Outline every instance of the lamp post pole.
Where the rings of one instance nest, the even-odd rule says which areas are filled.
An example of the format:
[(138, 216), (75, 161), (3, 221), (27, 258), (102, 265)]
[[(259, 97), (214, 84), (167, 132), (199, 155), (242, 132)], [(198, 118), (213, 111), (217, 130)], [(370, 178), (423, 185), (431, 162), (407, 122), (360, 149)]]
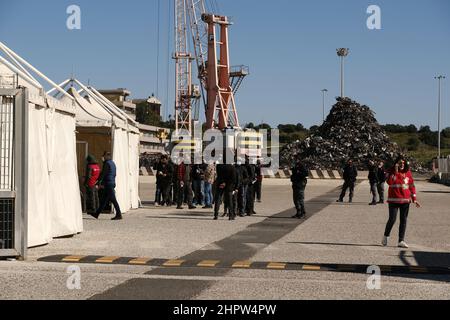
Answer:
[(446, 78), (445, 76), (440, 75), (434, 78), (437, 80), (438, 80), (438, 159), (442, 158), (441, 157), (441, 84), (442, 80)]
[(344, 58), (348, 56), (350, 51), (349, 50), (348, 48), (340, 48), (338, 49), (337, 50), (337, 54), (341, 59), (341, 98), (344, 98)]
[(324, 90), (320, 90), (322, 91), (323, 101), (322, 100), (323, 104), (322, 102), (323, 120), (323, 124), (325, 121), (325, 94), (329, 91), (326, 89), (322, 89)]

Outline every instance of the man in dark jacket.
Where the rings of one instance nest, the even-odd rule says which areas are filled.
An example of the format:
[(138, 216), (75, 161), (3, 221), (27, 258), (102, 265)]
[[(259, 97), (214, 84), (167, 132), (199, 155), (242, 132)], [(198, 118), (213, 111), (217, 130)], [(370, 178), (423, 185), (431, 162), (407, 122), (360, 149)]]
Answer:
[(178, 191), (177, 202), (177, 209), (182, 210), (183, 201), (187, 203), (190, 210), (196, 209), (196, 206), (193, 205), (192, 177), (192, 167), (182, 162), (177, 166), (176, 177), (177, 175), (177, 182), (178, 186), (177, 187)]
[(292, 217), (300, 219), (305, 218), (306, 214), (305, 206), (304, 202), (305, 194), (305, 190), (307, 183), (307, 179), (309, 175), (309, 171), (302, 163), (300, 159), (298, 159), (295, 165), (292, 169), (292, 174), (291, 179), (293, 191), (293, 198), (296, 210), (296, 214)]
[(247, 170), (248, 176), (248, 184), (247, 191), (245, 212), (249, 216), (256, 214), (255, 209), (254, 211), (255, 195), (254, 189), (255, 187), (255, 183), (257, 182), (256, 171), (256, 165), (252, 164), (250, 164), (250, 160), (249, 157), (246, 157), (246, 161), (245, 166)]
[(229, 216), (229, 220), (235, 220), (236, 213), (235, 208), (233, 204), (233, 195), (236, 191), (236, 171), (234, 166), (230, 164), (219, 164), (217, 167), (217, 179), (216, 184), (217, 188), (215, 196), (214, 220), (218, 219), (222, 198), (227, 205), (228, 209)]
[(235, 164), (236, 178), (236, 185), (235, 187), (237, 191), (234, 196), (234, 207), (236, 212), (240, 217), (244, 217), (245, 206), (247, 193), (248, 181), (248, 176), (247, 169), (242, 165), (240, 161)]
[(105, 152), (103, 157), (104, 161), (102, 172), (99, 181), (100, 186), (103, 190), (103, 196), (101, 200), (100, 205), (95, 214), (91, 214), (94, 218), (98, 219), (99, 216), (110, 202), (112, 203), (115, 209), (116, 216), (111, 220), (122, 220), (122, 216), (120, 208), (118, 202), (116, 198), (115, 190), (116, 184), (116, 166), (113, 160), (110, 152)]
[(386, 172), (384, 166), (384, 162), (382, 161), (380, 161), (378, 165), (377, 174), (377, 190), (379, 197), (379, 203), (384, 205), (385, 182), (386, 184)]
[(169, 161), (169, 157), (165, 155), (161, 159), (160, 163), (157, 166), (157, 178), (159, 181), (162, 197), (162, 201), (161, 205), (165, 205), (170, 206), (172, 205), (172, 200), (170, 196), (170, 192), (172, 181), (173, 172), (173, 168)]
[(375, 206), (377, 203), (377, 195), (378, 175), (378, 169), (375, 163), (376, 162), (370, 161), (368, 166), (369, 170), (369, 174), (368, 177), (370, 185), (370, 189), (372, 196), (372, 202), (368, 205)]
[(343, 185), (341, 194), (338, 201), (336, 202), (343, 202), (348, 188), (350, 191), (349, 198), (349, 202), (352, 203), (354, 195), (354, 191), (356, 180), (357, 180), (358, 172), (351, 159), (349, 160), (348, 160), (347, 164), (344, 169), (343, 175), (344, 181), (344, 185)]

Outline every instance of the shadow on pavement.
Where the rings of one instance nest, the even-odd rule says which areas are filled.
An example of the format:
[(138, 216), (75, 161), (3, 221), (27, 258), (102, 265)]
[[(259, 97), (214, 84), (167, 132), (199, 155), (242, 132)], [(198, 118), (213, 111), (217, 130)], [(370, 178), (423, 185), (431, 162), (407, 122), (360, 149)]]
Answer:
[(295, 244), (314, 245), (321, 245), (340, 246), (359, 247), (376, 247), (383, 248), (378, 244), (361, 244), (341, 243), (335, 243), (315, 242), (288, 242), (288, 244)]

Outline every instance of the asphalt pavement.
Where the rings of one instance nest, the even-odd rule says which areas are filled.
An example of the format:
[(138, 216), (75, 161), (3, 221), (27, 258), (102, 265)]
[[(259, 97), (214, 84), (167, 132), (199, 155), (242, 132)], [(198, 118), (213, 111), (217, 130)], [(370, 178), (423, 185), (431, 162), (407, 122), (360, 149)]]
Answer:
[[(126, 214), (124, 221), (112, 222), (107, 214), (97, 221), (85, 215), (84, 220), (85, 232), (70, 238), (56, 239), (47, 246), (30, 249), (28, 262), (0, 261), (0, 299), (221, 299), (450, 299), (450, 274), (436, 274), (433, 268), (450, 269), (450, 188), (421, 181), (417, 182), (418, 194), (424, 208), (411, 210), (407, 236), (410, 249), (398, 249), (396, 240), (398, 224), (394, 229), (388, 248), (381, 247), (380, 243), (387, 218), (387, 205), (369, 206), (369, 186), (365, 180), (357, 185), (355, 203), (336, 203), (341, 180), (310, 180), (307, 189), (307, 218), (303, 220), (290, 219), (294, 212), (289, 181), (281, 179), (268, 179), (264, 181), (263, 202), (256, 204), (257, 215), (230, 222), (225, 218), (214, 222), (211, 210), (196, 209), (183, 211), (153, 206), (154, 182), (152, 178), (142, 178), (140, 189), (144, 207)], [(369, 290), (367, 286), (368, 274), (356, 271), (358, 266), (382, 266), (381, 290)], [(67, 267), (78, 266), (81, 272), (81, 289), (69, 290), (66, 281), (70, 276)], [(334, 265), (335, 269), (326, 269), (325, 265)], [(63, 257), (76, 257), (64, 262)]]

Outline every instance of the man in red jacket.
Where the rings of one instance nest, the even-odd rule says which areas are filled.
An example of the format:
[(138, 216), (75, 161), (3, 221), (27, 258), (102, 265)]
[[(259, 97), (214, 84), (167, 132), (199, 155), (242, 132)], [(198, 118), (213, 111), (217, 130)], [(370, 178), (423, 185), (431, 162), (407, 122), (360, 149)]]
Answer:
[(100, 175), (100, 167), (94, 156), (89, 155), (86, 160), (87, 162), (85, 179), (84, 184), (86, 192), (87, 213), (95, 213), (99, 206), (99, 200), (97, 183)]
[(405, 237), (407, 225), (407, 221), (411, 202), (415, 204), (417, 208), (421, 207), (420, 203), (417, 200), (416, 190), (411, 171), (409, 169), (409, 164), (403, 156), (400, 156), (395, 163), (395, 166), (388, 173), (388, 177), (387, 182), (389, 186), (388, 200), (389, 206), (389, 220), (386, 227), (384, 237), (382, 243), (383, 246), (387, 246), (390, 235), (397, 218), (398, 212), (400, 212), (399, 243), (398, 246), (401, 248), (409, 248), (405, 241)]

